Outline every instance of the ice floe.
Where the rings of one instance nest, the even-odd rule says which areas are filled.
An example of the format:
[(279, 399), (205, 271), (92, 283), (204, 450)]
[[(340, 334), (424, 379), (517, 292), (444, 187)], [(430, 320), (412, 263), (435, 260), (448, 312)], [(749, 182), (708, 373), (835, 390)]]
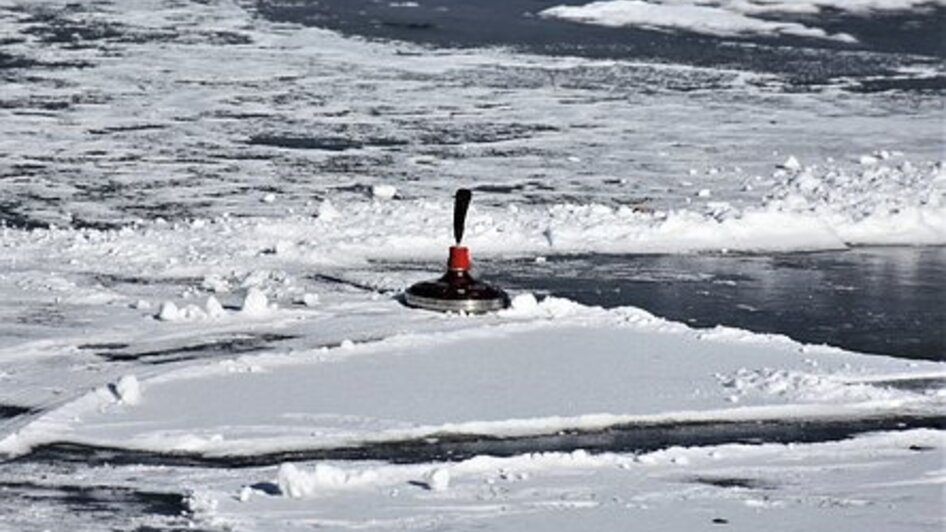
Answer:
[(940, 396), (872, 385), (887, 377), (942, 378), (942, 364), (855, 355), (835, 348), (802, 346), (781, 336), (701, 333), (632, 308), (596, 309), (553, 298), (538, 303), (531, 296), (519, 296), (503, 320), (453, 333), (393, 336), (384, 340), (300, 353), (243, 357), (240, 361), (265, 371), (234, 373), (230, 363), (191, 367), (167, 372), (148, 380), (148, 400), (128, 410), (100, 410), (98, 400), (82, 398), (47, 414), (1, 444), (4, 452), (20, 452), (44, 442), (60, 441), (167, 452), (198, 449), (207, 454), (248, 454), (430, 437), (441, 434), (529, 435), (568, 429), (596, 429), (620, 423), (696, 420), (738, 420), (895, 413), (907, 408), (914, 412), (934, 412), (942, 406)]
[(853, 36), (843, 33), (830, 33), (809, 23), (791, 22), (769, 18), (773, 15), (816, 14), (829, 10), (837, 10), (855, 13), (904, 10), (926, 5), (946, 5), (942, 0), (931, 1), (923, 0), (798, 0), (757, 2), (737, 0), (725, 0), (717, 2), (704, 2), (693, 0), (603, 0), (576, 6), (562, 5), (545, 9), (541, 15), (607, 26), (635, 26), (652, 29), (689, 31), (699, 33), (727, 36), (752, 35), (775, 36), (784, 35), (833, 40), (850, 43), (857, 41)]

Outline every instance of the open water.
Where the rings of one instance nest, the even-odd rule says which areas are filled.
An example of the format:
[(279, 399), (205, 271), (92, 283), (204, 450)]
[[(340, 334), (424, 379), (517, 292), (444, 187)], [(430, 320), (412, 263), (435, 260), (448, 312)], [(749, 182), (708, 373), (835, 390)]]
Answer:
[(641, 307), (655, 314), (696, 327), (730, 326), (760, 332), (782, 334), (806, 343), (827, 344), (860, 352), (946, 361), (946, 247), (870, 247), (839, 251), (753, 255), (690, 254), (680, 255), (589, 255), (550, 257), (540, 264), (532, 260), (482, 264), (490, 279), (509, 288), (556, 295), (586, 304), (607, 307), (630, 305)]

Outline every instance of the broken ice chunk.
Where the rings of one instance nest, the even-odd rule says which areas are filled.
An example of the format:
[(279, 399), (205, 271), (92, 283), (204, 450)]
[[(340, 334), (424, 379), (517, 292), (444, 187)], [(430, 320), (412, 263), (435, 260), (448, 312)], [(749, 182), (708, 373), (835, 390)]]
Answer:
[(385, 185), (373, 185), (371, 189), (372, 196), (377, 199), (388, 200), (393, 199), (397, 193), (397, 189), (393, 186), (389, 185)]
[(113, 390), (118, 399), (123, 403), (129, 405), (134, 405), (139, 403), (141, 398), (140, 385), (138, 379), (133, 375), (125, 375), (120, 378), (114, 386)]
[(154, 316), (161, 321), (176, 321), (181, 319), (181, 313), (177, 306), (172, 301), (165, 301), (161, 306), (159, 312)]
[(258, 288), (252, 287), (248, 289), (241, 308), (242, 313), (249, 315), (259, 315), (269, 311), (268, 301), (264, 293)]
[(437, 492), (446, 491), (449, 487), (451, 477), (448, 470), (441, 468), (437, 468), (430, 472), (426, 477), (426, 484), (429, 490)]

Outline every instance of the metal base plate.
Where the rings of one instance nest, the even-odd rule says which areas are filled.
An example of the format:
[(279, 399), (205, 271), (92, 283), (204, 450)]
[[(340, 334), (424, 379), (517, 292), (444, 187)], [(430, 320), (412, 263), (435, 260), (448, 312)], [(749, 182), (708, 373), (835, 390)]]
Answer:
[(458, 287), (442, 280), (417, 283), (411, 287), (404, 293), (404, 303), (412, 307), (442, 312), (473, 313), (482, 313), (500, 310), (508, 307), (510, 303), (509, 297), (503, 290), (484, 283), (476, 282), (462, 287)]

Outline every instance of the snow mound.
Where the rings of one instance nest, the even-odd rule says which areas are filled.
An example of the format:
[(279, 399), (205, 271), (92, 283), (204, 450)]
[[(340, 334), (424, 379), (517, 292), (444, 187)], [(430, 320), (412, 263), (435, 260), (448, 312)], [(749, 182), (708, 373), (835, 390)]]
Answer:
[(781, 166), (783, 168), (790, 171), (797, 171), (801, 170), (802, 166), (798, 159), (794, 156), (790, 156)]
[(392, 199), (396, 196), (397, 192), (397, 188), (391, 185), (372, 185), (371, 192), (373, 197), (382, 200), (388, 200)]
[(379, 480), (379, 474), (376, 470), (350, 471), (334, 466), (322, 463), (317, 464), (313, 471), (305, 471), (301, 470), (291, 463), (284, 463), (278, 469), (276, 482), (284, 496), (292, 498), (302, 498), (311, 496), (321, 490), (366, 487), (376, 484)]
[(329, 222), (337, 219), (341, 216), (341, 212), (336, 208), (330, 200), (324, 200), (319, 206), (317, 212), (320, 219), (324, 221)]
[(208, 313), (196, 305), (190, 304), (181, 309), (174, 303), (170, 301), (165, 301), (161, 306), (159, 311), (154, 317), (161, 321), (175, 322), (182, 321), (196, 321), (203, 320), (208, 318)]
[(319, 305), (320, 301), (320, 297), (318, 294), (310, 293), (305, 293), (301, 298), (301, 302), (308, 307), (315, 307)]
[(224, 315), (225, 311), (222, 305), (215, 296), (211, 295), (208, 298), (205, 304), (206, 313), (209, 317), (214, 318), (220, 317)]
[(168, 322), (193, 322), (219, 318), (225, 315), (226, 312), (221, 303), (212, 294), (206, 301), (204, 309), (194, 304), (189, 304), (182, 308), (178, 307), (174, 302), (170, 301), (163, 302), (157, 314), (154, 315), (156, 320)]
[(260, 316), (264, 315), (270, 311), (271, 307), (266, 296), (263, 291), (256, 287), (250, 287), (245, 296), (241, 308), (241, 313), (248, 316)]
[(588, 308), (568, 299), (553, 297), (545, 297), (541, 301), (532, 293), (517, 294), (512, 298), (510, 307), (500, 312), (501, 316), (512, 318), (561, 318), (578, 313)]
[(426, 474), (426, 486), (432, 491), (439, 492), (446, 491), (449, 487), (451, 476), (449, 470), (442, 468), (437, 468)]
[(154, 316), (161, 321), (178, 321), (181, 317), (181, 312), (175, 303), (168, 301), (162, 303), (159, 312)]
[(127, 405), (136, 405), (140, 403), (141, 397), (141, 389), (139, 381), (134, 375), (125, 375), (120, 378), (114, 386), (114, 393), (120, 402)]

